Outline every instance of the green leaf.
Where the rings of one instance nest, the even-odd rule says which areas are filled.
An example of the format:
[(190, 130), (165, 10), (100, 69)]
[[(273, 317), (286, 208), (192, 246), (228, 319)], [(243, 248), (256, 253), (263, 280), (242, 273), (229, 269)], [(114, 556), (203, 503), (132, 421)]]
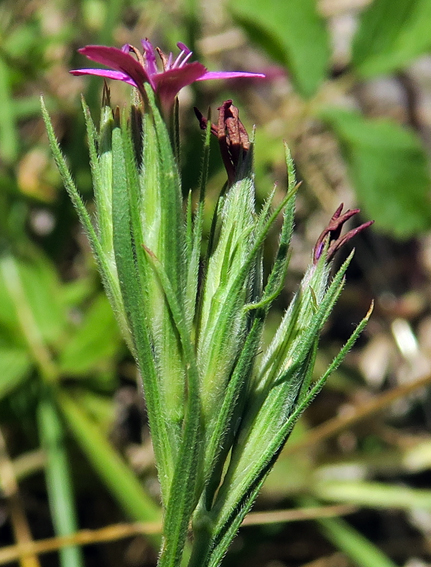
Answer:
[(92, 304), (85, 315), (83, 322), (66, 344), (59, 357), (60, 372), (69, 375), (85, 375), (100, 364), (114, 356), (118, 349), (120, 340), (120, 334), (110, 305), (105, 295), (100, 294)]
[(102, 394), (99, 392), (90, 390), (84, 382), (83, 388), (73, 388), (74, 398), (78, 403), (82, 411), (84, 411), (87, 416), (97, 423), (100, 428), (104, 431), (110, 431), (116, 418), (116, 412), (115, 401), (112, 395), (112, 388), (110, 393)]
[(12, 347), (0, 346), (0, 399), (8, 394), (22, 383), (27, 377), (32, 366), (29, 355), (25, 349)]
[[(53, 266), (48, 259), (40, 254), (29, 259), (14, 259), (15, 264), (22, 291), (31, 310), (39, 331), (44, 341), (56, 344), (64, 330), (66, 320), (62, 306), (61, 287)], [(10, 264), (8, 269), (0, 275), (0, 321), (13, 332), (19, 327), (17, 309), (22, 308), (22, 304), (14, 300), (6, 288), (10, 283), (10, 279), (13, 275)]]
[(352, 63), (358, 72), (365, 78), (384, 73), (388, 73), (403, 67), (416, 57), (430, 50), (431, 46), (431, 36), (429, 32), (429, 23), (431, 19), (431, 0), (375, 0), (361, 13), (360, 24), (353, 43)]
[(64, 283), (62, 283), (61, 290), (61, 303), (66, 308), (74, 308), (82, 304), (87, 300), (92, 297), (97, 289), (98, 283), (95, 279), (93, 273), (92, 275), (81, 277), (78, 279)]
[(309, 97), (314, 94), (325, 79), (329, 63), (330, 51), (328, 33), (323, 20), (318, 14), (315, 0), (268, 0), (264, 3), (260, 0), (231, 0), (230, 7), (234, 17), (247, 33), (251, 41), (259, 45), (277, 62), (286, 67), (288, 73), (297, 91), (304, 97)]
[(31, 262), (25, 261), (18, 261), (17, 263), (24, 291), (28, 302), (36, 322), (44, 340), (48, 343), (55, 344), (61, 336), (64, 331), (66, 323), (65, 313), (62, 308), (61, 301), (61, 287), (56, 273), (54, 267), (47, 258), (40, 256), (37, 258), (33, 258)]
[[(38, 293), (35, 284), (44, 285), (44, 281), (38, 280), (36, 275), (36, 282), (31, 281), (31, 285), (27, 289), (24, 265), (10, 255), (6, 255), (0, 258), (0, 280), (4, 280), (4, 288), (12, 304), (16, 321), (16, 332), (20, 339), (26, 346), (34, 362), (38, 367), (44, 380), (51, 381), (58, 379), (58, 373), (46, 344), (46, 330), (50, 328), (51, 321), (48, 313), (44, 323), (43, 318), (43, 311), (37, 303)], [(27, 279), (27, 283), (32, 279)]]
[(412, 132), (389, 120), (370, 120), (355, 112), (337, 109), (326, 109), (320, 113), (320, 117), (329, 124), (339, 138), (343, 152), (348, 163), (350, 175), (355, 187), (360, 205), (364, 208), (365, 216), (376, 220), (376, 228), (399, 238), (408, 238), (431, 227), (430, 186), (429, 167), (424, 149), (418, 137)]
[(321, 526), (321, 530), (328, 540), (351, 558), (354, 563), (360, 567), (396, 567), (396, 564), (375, 545), (342, 519), (338, 518), (327, 518), (318, 520), (318, 524)]

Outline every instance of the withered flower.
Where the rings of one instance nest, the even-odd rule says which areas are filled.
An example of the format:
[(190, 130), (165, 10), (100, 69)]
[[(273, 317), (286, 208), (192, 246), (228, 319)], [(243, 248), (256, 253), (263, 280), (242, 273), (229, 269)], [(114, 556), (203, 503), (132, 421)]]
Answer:
[(352, 217), (360, 212), (360, 209), (347, 210), (341, 215), (344, 204), (342, 202), (331, 218), (327, 227), (323, 230), (316, 243), (313, 253), (313, 260), (316, 265), (321, 256), (328, 242), (327, 258), (326, 258), (328, 262), (332, 260), (336, 252), (345, 244), (355, 236), (374, 223), (373, 220), (366, 222), (355, 228), (348, 231), (345, 235), (341, 236), (341, 232), (344, 224)]
[[(250, 141), (246, 130), (239, 117), (239, 109), (233, 105), (232, 100), (226, 100), (218, 109), (219, 112), (217, 124), (211, 124), (211, 131), (218, 139), (221, 153), (228, 177), (228, 182), (230, 186), (234, 183), (240, 166), (250, 149)], [(208, 121), (195, 106), (195, 113), (199, 121), (201, 129), (206, 130)]]

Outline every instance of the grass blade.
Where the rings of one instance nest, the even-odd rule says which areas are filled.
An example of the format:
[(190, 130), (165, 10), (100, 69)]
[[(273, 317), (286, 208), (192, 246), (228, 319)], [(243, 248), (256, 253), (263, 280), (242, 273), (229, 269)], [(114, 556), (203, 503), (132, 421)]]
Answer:
[[(69, 458), (65, 447), (63, 427), (52, 398), (47, 391), (45, 397), (40, 400), (38, 408), (38, 420), (41, 443), (46, 453), (47, 460), (45, 471), (50, 507), (56, 535), (63, 536), (75, 533), (78, 529), (72, 484), (69, 465)], [(60, 549), (60, 563), (62, 567), (82, 567), (84, 563), (81, 548), (77, 546), (68, 546)]]

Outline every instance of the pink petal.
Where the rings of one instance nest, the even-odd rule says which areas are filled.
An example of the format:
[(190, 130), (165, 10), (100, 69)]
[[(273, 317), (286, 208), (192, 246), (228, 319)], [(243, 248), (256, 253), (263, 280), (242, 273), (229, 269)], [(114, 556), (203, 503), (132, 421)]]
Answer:
[(114, 71), (102, 69), (87, 69), (83, 69), (75, 70), (68, 71), (73, 75), (77, 76), (86, 75), (93, 75), (116, 80), (120, 80), (129, 84), (135, 87), (138, 87), (133, 80), (126, 74), (119, 71)]
[(225, 79), (246, 78), (266, 78), (265, 74), (260, 73), (240, 72), (224, 72), (218, 71), (220, 72), (207, 72), (203, 75), (195, 80), (198, 81), (218, 79)]
[(171, 69), (153, 76), (154, 84), (155, 82), (155, 90), (165, 108), (169, 108), (173, 102), (178, 92), (184, 87), (196, 81), (206, 73), (206, 69), (200, 62), (192, 62), (194, 63), (187, 64), (183, 67)]
[(122, 73), (123, 73), (133, 80), (137, 87), (140, 88), (145, 82), (149, 82), (154, 89), (153, 82), (141, 64), (131, 55), (125, 53), (120, 49), (113, 47), (90, 45), (77, 50), (91, 60), (104, 65)]

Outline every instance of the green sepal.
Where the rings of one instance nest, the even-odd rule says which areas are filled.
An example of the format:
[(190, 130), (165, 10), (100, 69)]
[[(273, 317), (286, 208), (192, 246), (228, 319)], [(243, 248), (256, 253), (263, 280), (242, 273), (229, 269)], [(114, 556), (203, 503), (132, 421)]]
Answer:
[(135, 157), (123, 148), (123, 134), (119, 125), (112, 130), (113, 177), (113, 229), (115, 258), (124, 305), (133, 340), (134, 352), (142, 377), (147, 404), (147, 408), (155, 455), (157, 460), (163, 501), (166, 501), (173, 473), (174, 463), (163, 413), (159, 384), (158, 371), (155, 365), (152, 346), (153, 340), (149, 333), (150, 327), (143, 291), (145, 283), (142, 279), (142, 274), (136, 262), (136, 244), (132, 235), (133, 221), (137, 219), (131, 213), (131, 207), (137, 191), (133, 184), (136, 180), (134, 175), (130, 176), (130, 163)]
[[(288, 194), (279, 207), (270, 216), (270, 207), (274, 193), (269, 197), (260, 214), (260, 221), (267, 220), (269, 228), (284, 205), (283, 223), (278, 252), (262, 296), (259, 302), (244, 306), (243, 310), (248, 311), (252, 309), (255, 313), (249, 330), (238, 359), (224, 393), (222, 404), (217, 416), (217, 420), (207, 445), (204, 469), (209, 480), (201, 507), (207, 511), (211, 506), (211, 500), (219, 482), (224, 460), (231, 446), (232, 437), (235, 432), (232, 428), (233, 424), (238, 422), (244, 407), (245, 396), (243, 390), (252, 371), (259, 346), (266, 315), (272, 302), (278, 295), (283, 285), (288, 263), (288, 252), (293, 226), (293, 219), (295, 203), (294, 196), (296, 188), (296, 182), (291, 154), (286, 145), (286, 161), (288, 169)], [(265, 227), (262, 235), (266, 234)], [(237, 403), (242, 399), (243, 403)], [(196, 517), (199, 517), (199, 510)]]
[[(261, 300), (253, 304), (247, 305), (243, 308), (246, 310), (263, 308), (267, 311), (283, 289), (285, 279), (290, 258), (288, 254), (293, 230), (295, 207), (295, 199), (293, 198), (299, 186), (297, 185), (293, 161), (287, 144), (285, 144), (285, 155), (288, 177), (287, 195), (283, 203), (285, 206), (283, 214), (283, 222), (277, 255), (262, 296)], [(266, 218), (269, 213), (269, 209), (275, 190), (274, 190), (267, 202), (267, 207), (261, 212), (261, 218)]]
[[(321, 390), (329, 376), (335, 371), (354, 344), (365, 327), (372, 312), (372, 306), (326, 371), (308, 391), (301, 402), (297, 404), (294, 410), (282, 426), (276, 431), (274, 436), (265, 447), (261, 455), (260, 465), (256, 464), (253, 471), (248, 475), (249, 479), (248, 487), (244, 486), (242, 497), (238, 498), (235, 504), (231, 503), (219, 509), (218, 517), (214, 514), (210, 514), (207, 523), (211, 527), (209, 531), (202, 530), (201, 536), (205, 541), (204, 549), (208, 552), (207, 558), (202, 558), (200, 565), (204, 567), (217, 567), (225, 554), (232, 540), (239, 528), (245, 516), (250, 509), (268, 473), (290, 434), (296, 422), (300, 416)], [(222, 509), (226, 510), (226, 516), (221, 515)], [(190, 562), (190, 567), (194, 564)]]
[[(333, 305), (342, 289), (343, 277), (348, 261), (337, 274), (300, 338), (295, 337), (288, 349), (275, 361), (276, 368), (271, 373), (271, 379), (266, 381), (256, 379), (255, 388), (248, 395), (248, 408), (243, 416), (240, 435), (234, 446), (228, 470), (218, 494), (211, 514), (217, 517), (215, 530), (221, 529), (226, 522), (231, 510), (237, 509), (247, 491), (246, 487), (253, 484), (272, 457), (267, 448), (272, 445), (272, 440), (289, 420), (295, 410), (302, 384), (314, 362), (316, 339), (328, 315), (328, 308)], [(273, 447), (273, 453), (277, 454), (281, 447)], [(301, 320), (301, 313), (297, 319), (297, 325)]]
[[(205, 354), (205, 366), (201, 368), (202, 376), (202, 389), (204, 416), (206, 404), (210, 409), (210, 414), (217, 416), (218, 412), (217, 408), (221, 402), (216, 403), (224, 394), (223, 385), (229, 376), (235, 360), (239, 355), (244, 340), (235, 328), (233, 323), (236, 318), (236, 324), (245, 331), (247, 320), (251, 324), (252, 319), (244, 312), (243, 305), (247, 297), (245, 290), (246, 283), (255, 268), (259, 253), (266, 237), (273, 223), (282, 209), (293, 197), (295, 191), (291, 191), (269, 217), (261, 215), (255, 224), (255, 231), (251, 234), (252, 227), (243, 228), (240, 236), (249, 234), (253, 237), (235, 266), (230, 266), (228, 282), (224, 282), (224, 287), (221, 294), (219, 289), (214, 290), (210, 301), (215, 303), (208, 315), (208, 323), (200, 325), (199, 330), (201, 334), (205, 334), (205, 339), (198, 347), (198, 358), (200, 352)], [(231, 231), (224, 242), (224, 250), (235, 248), (230, 245)], [(223, 273), (224, 258), (221, 258), (217, 268), (218, 274)], [(229, 339), (234, 333), (233, 328), (240, 338), (233, 337), (233, 343), (228, 349)], [(238, 220), (235, 216), (235, 209), (232, 213), (234, 223)], [(207, 367), (211, 372), (204, 374)], [(235, 251), (231, 257), (235, 258)], [(207, 276), (211, 273), (209, 268)]]
[[(172, 151), (169, 134), (154, 101), (154, 93), (147, 88), (150, 108), (143, 116), (142, 163), (139, 175), (140, 193), (138, 209), (140, 216), (140, 224), (144, 228), (136, 244), (143, 245), (157, 257), (166, 273), (178, 303), (184, 307), (187, 287), (186, 224), (183, 211), (181, 185), (177, 164)], [(163, 401), (164, 418), (169, 436), (169, 442), (174, 460), (181, 440), (185, 401), (185, 374), (179, 337), (171, 317), (164, 292), (149, 265), (145, 273), (145, 299), (147, 307), (147, 318), (152, 330), (154, 356), (157, 360), (160, 394)]]
[(172, 287), (169, 278), (161, 264), (151, 251), (145, 248), (146, 254), (162, 286), (170, 311), (181, 341), (184, 358), (184, 364), (187, 371), (187, 395), (182, 437), (170, 488), (169, 497), (166, 507), (164, 526), (164, 534), (165, 538), (158, 564), (159, 567), (176, 567), (180, 562), (188, 531), (191, 516), (196, 504), (196, 481), (200, 467), (199, 457), (200, 411), (199, 377), (194, 349), (190, 337), (191, 329), (186, 318), (183, 307), (177, 300), (175, 292)]
[(187, 316), (191, 324), (195, 318), (197, 307), (197, 293), (199, 273), (199, 265), (201, 253), (202, 236), (206, 186), (208, 177), (210, 146), (211, 124), (212, 123), (208, 122), (206, 131), (203, 156), (200, 183), (199, 199), (196, 212), (193, 223), (191, 223), (191, 194), (190, 197), (190, 205), (188, 209), (190, 216), (190, 222), (188, 216), (188, 226), (190, 226), (187, 246), (188, 254), (187, 295), (186, 293)]
[(116, 276), (115, 264), (113, 260), (112, 210), (112, 131), (114, 124), (112, 109), (106, 106), (101, 109), (101, 116), (99, 130), (98, 134), (88, 106), (82, 96), (82, 103), (87, 131), (92, 178), (95, 204), (97, 213), (97, 229), (100, 241), (115, 278)]

